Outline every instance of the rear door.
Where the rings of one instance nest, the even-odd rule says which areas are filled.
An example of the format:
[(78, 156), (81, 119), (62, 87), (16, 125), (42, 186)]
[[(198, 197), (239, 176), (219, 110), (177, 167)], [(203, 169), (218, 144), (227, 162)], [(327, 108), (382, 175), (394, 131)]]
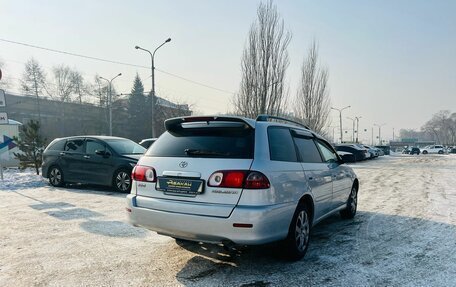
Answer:
[(253, 160), (254, 148), (254, 138), (255, 130), (246, 124), (238, 122), (208, 122), (194, 123), (177, 127), (164, 133), (151, 147), (139, 161), (138, 165), (153, 167), (158, 178), (157, 183), (135, 182), (137, 189), (137, 206), (173, 212), (224, 217), (228, 217), (238, 202), (243, 188), (221, 188), (208, 186), (208, 181), (212, 173), (223, 170), (233, 170), (246, 171), (250, 169)]
[(332, 206), (333, 189), (332, 178), (332, 173), (327, 164), (323, 162), (321, 155), (314, 141), (314, 137), (310, 132), (295, 130), (294, 133), (294, 140), (298, 150), (302, 167), (305, 173), (306, 178), (314, 196), (315, 206), (315, 218), (317, 219), (329, 212)]
[(68, 139), (64, 147), (64, 149), (60, 154), (60, 165), (62, 169), (64, 176), (65, 181), (78, 182), (85, 182), (84, 149), (84, 138), (74, 138), (72, 139)]
[(86, 140), (84, 158), (85, 159), (84, 164), (85, 166), (84, 171), (86, 180), (91, 183), (107, 185), (111, 184), (112, 179), (113, 175), (113, 165), (114, 167), (112, 152), (110, 156), (97, 154), (97, 151), (107, 151), (106, 144), (99, 140), (87, 138)]

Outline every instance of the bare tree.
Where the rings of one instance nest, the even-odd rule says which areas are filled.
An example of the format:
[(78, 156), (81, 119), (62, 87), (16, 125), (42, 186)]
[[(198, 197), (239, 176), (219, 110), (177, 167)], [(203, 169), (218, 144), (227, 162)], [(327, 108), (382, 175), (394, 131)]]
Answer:
[(251, 26), (246, 46), (244, 50), (241, 62), (242, 76), (239, 93), (234, 98), (233, 102), (236, 114), (254, 118), (259, 114), (265, 114), (276, 115), (280, 114), (283, 110), (287, 93), (284, 82), (286, 70), (289, 64), (289, 59), (287, 49), (292, 37), (290, 32), (285, 30), (284, 23), (272, 1), (265, 3), (260, 3), (257, 10), (257, 19)]
[(41, 122), (40, 97), (43, 97), (46, 85), (46, 75), (43, 69), (39, 63), (33, 58), (30, 58), (25, 64), (25, 66), (21, 81), (21, 88), (24, 93), (32, 93), (36, 98), (36, 109), (38, 116), (39, 123)]
[(318, 63), (318, 48), (316, 42), (313, 41), (307, 56), (304, 60), (301, 70), (301, 78), (295, 100), (294, 109), (295, 116), (298, 120), (307, 125), (313, 130), (318, 133), (323, 133), (328, 122), (330, 110), (330, 101), (327, 82), (329, 74), (327, 68), (320, 67)]
[(433, 115), (433, 116), (430, 120), (426, 122), (424, 126), (420, 129), (425, 132), (434, 140), (439, 144), (454, 145), (456, 138), (456, 114), (452, 113), (448, 110), (443, 110)]
[(0, 89), (6, 89), (10, 88), (11, 84), (11, 82), (7, 79), (5, 79), (5, 71), (3, 69), (5, 66), (5, 64), (0, 59), (0, 70), (1, 68), (3, 72), (3, 77), (1, 81), (0, 79)]

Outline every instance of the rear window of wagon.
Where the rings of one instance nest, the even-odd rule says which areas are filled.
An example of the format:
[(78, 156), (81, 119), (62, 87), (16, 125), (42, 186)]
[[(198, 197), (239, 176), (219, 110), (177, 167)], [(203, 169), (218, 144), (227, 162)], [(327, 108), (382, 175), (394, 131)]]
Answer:
[(184, 129), (176, 131), (167, 131), (156, 141), (146, 153), (146, 156), (163, 157), (193, 157), (216, 158), (253, 159), (254, 153), (254, 139), (255, 129), (225, 128), (193, 128), (191, 129)]

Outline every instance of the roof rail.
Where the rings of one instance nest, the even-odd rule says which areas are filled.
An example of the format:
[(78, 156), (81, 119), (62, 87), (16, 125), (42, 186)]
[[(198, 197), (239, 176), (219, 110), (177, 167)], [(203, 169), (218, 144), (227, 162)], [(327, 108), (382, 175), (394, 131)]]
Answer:
[(303, 127), (310, 130), (311, 129), (307, 126), (303, 124), (296, 121), (291, 120), (286, 118), (275, 116), (268, 115), (264, 114), (260, 114), (256, 119), (256, 121), (260, 121), (265, 122), (269, 121), (271, 119), (280, 120), (292, 123), (299, 126)]

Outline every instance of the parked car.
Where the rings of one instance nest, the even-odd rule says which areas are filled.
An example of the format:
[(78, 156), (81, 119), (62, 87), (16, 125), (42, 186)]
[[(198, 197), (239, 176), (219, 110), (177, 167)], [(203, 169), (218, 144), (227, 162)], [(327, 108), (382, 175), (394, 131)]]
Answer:
[(453, 147), (449, 149), (449, 153), (452, 154), (456, 154), (456, 147)]
[(156, 138), (146, 138), (148, 139), (144, 139), (139, 142), (139, 144), (145, 148), (146, 149), (147, 149), (158, 139)]
[(444, 147), (441, 145), (430, 145), (432, 146), (428, 146), (421, 149), (421, 153), (426, 154), (443, 154), (444, 152)]
[(384, 156), (385, 154), (383, 150), (379, 148), (375, 147), (374, 148), (376, 149), (379, 156)]
[(352, 153), (355, 157), (356, 161), (361, 161), (366, 159), (370, 157), (369, 156), (367, 149), (363, 148), (360, 147), (354, 144), (338, 144), (340, 145), (336, 145), (335, 148), (338, 151), (343, 151)]
[(418, 155), (420, 154), (420, 149), (417, 147), (411, 147), (408, 154), (413, 155), (415, 154)]
[(386, 155), (390, 155), (391, 147), (389, 146), (382, 145), (378, 145), (374, 147), (381, 149), (382, 151), (383, 149), (384, 154)]
[(112, 186), (118, 191), (123, 192), (128, 192), (131, 188), (131, 171), (136, 164), (139, 158), (145, 151), (143, 147), (136, 143), (128, 139), (116, 137), (102, 136), (77, 136), (55, 139), (49, 144), (43, 153), (42, 173), (43, 177), (48, 178), (51, 185), (56, 186), (62, 186), (66, 183), (85, 183)]
[(370, 159), (371, 159), (375, 158), (379, 156), (378, 153), (377, 149), (376, 149), (373, 147), (366, 145), (361, 145), (361, 147), (363, 147), (367, 149), (370, 155)]
[(292, 259), (301, 259), (305, 254), (308, 247), (311, 227), (335, 212), (340, 212), (343, 218), (354, 218), (357, 209), (358, 180), (352, 169), (346, 166), (329, 143), (322, 137), (294, 122), (287, 124), (269, 121), (273, 119), (285, 119), (261, 115), (256, 120), (233, 116), (183, 117), (165, 120), (166, 130), (140, 160), (132, 172), (133, 182), (131, 193), (127, 197), (127, 210), (129, 221), (136, 226), (142, 226), (159, 233), (179, 239), (217, 243), (233, 242), (244, 245), (256, 245), (282, 240), (286, 253)]
[(344, 162), (356, 162), (356, 158), (352, 153), (348, 152), (341, 151), (337, 151), (337, 154), (341, 157)]

